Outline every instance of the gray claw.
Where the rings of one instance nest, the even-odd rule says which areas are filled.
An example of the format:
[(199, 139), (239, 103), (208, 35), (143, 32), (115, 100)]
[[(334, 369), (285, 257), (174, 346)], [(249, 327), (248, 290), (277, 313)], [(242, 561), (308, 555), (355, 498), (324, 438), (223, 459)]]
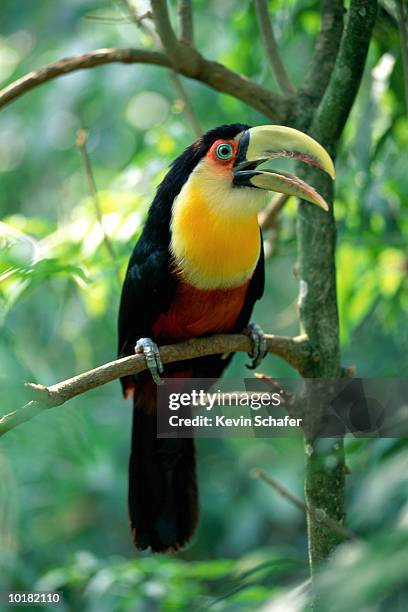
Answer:
[(164, 384), (160, 376), (164, 372), (164, 368), (161, 359), (160, 353), (157, 345), (151, 338), (140, 338), (135, 345), (135, 353), (142, 353), (145, 357), (147, 366), (155, 383), (158, 385)]
[(244, 333), (248, 335), (251, 341), (252, 345), (252, 349), (248, 356), (252, 359), (251, 363), (246, 365), (250, 369), (254, 369), (259, 366), (262, 361), (268, 352), (267, 349), (266, 339), (264, 333), (262, 329), (258, 324), (254, 323), (250, 323), (244, 331)]

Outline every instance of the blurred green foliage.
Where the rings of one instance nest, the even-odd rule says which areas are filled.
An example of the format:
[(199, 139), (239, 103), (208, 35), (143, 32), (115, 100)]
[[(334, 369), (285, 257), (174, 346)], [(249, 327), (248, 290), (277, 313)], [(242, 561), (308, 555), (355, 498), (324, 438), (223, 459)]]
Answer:
[[(269, 600), (270, 609), (302, 610), (307, 599), (307, 588), (294, 588), (307, 578), (305, 517), (261, 483), (250, 479), (249, 472), (255, 465), (270, 473), (298, 496), (302, 497), (302, 447), (298, 439), (255, 440), (199, 440), (202, 519), (194, 545), (172, 559), (136, 554), (130, 545), (126, 513), (127, 461), (130, 430), (130, 406), (121, 399), (118, 383), (112, 383), (47, 413), (5, 436), (0, 445), (0, 589), (64, 589), (67, 610), (182, 610), (188, 607), (222, 610), (254, 610)], [(0, 305), (1, 327), (0, 342), (2, 414), (25, 403), (24, 380), (50, 384), (115, 358), (116, 344), (115, 320), (119, 297), (118, 273), (121, 277), (155, 188), (169, 163), (194, 137), (168, 72), (154, 67), (111, 65), (57, 79), (21, 98), (0, 112)], [(338, 281), (344, 365), (356, 364), (359, 375), (369, 377), (405, 377), (408, 365), (407, 228), (408, 174), (405, 167), (408, 135), (398, 28), (387, 12), (380, 12), (362, 88), (347, 126), (337, 162), (338, 175), (335, 208), (338, 225)], [(407, 524), (407, 447), (403, 440), (348, 440), (350, 525), (367, 543), (343, 545), (321, 575), (321, 587), (327, 611), (407, 609)], [(147, 36), (125, 20), (115, 4), (99, 0), (41, 1), (3, 0), (0, 18), (0, 82), (4, 84), (33, 69), (64, 56), (108, 46), (153, 45)], [(208, 56), (273, 87), (258, 35), (252, 1), (195, 1), (197, 44)], [(283, 211), (273, 257), (268, 260), (266, 295), (254, 316), (266, 329), (280, 334), (296, 333), (297, 284), (292, 272), (296, 256), (294, 201)], [(300, 85), (320, 23), (318, 2), (314, 0), (270, 1), (277, 37), (292, 80)], [(263, 123), (266, 119), (241, 103), (190, 81), (182, 80), (204, 130), (225, 122)], [(90, 130), (89, 151), (99, 191), (104, 227), (118, 255), (114, 262), (105, 247), (75, 140), (79, 128)], [(294, 375), (288, 366), (272, 357), (263, 368), (275, 376)], [(229, 376), (244, 374), (244, 356), (235, 357)]]

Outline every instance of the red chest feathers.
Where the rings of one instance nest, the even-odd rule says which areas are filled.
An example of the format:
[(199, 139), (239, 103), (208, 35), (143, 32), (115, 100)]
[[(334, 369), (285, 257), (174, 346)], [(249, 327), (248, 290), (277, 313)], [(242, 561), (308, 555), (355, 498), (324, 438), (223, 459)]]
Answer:
[(167, 313), (160, 315), (152, 327), (152, 336), (158, 343), (180, 341), (193, 337), (210, 334), (231, 332), (242, 310), (249, 283), (249, 281), (240, 287), (232, 289), (208, 290), (197, 289), (187, 283), (182, 283), (178, 286), (175, 296)]

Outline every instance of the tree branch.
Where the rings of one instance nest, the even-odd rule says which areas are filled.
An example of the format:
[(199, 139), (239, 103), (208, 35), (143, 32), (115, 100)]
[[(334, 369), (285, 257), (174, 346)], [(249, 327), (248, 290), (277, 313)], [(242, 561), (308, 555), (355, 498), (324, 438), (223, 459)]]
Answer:
[(320, 101), (321, 98), (325, 91), (331, 76), (336, 59), (343, 31), (343, 26), (344, 4), (343, 0), (321, 0), (321, 27), (319, 35), (317, 39), (313, 56), (311, 60), (305, 80), (303, 91), (313, 99)]
[(169, 70), (169, 75), (173, 83), (175, 89), (183, 105), (183, 111), (192, 129), (194, 134), (197, 138), (201, 136), (203, 132), (200, 122), (196, 114), (181, 80), (181, 78), (177, 72), (173, 70)]
[(275, 77), (278, 85), (282, 92), (288, 96), (296, 94), (296, 90), (290, 80), (287, 72), (280, 55), (279, 50), (274, 34), (269, 14), (267, 0), (255, 0), (255, 5), (260, 31), (269, 61), (272, 73)]
[[(191, 104), (190, 100), (179, 75), (174, 69), (170, 68), (168, 73), (173, 83), (174, 87), (182, 102), (183, 106), (183, 111), (195, 136), (198, 137), (202, 134), (200, 123)], [(138, 14), (134, 7), (130, 5), (128, 0), (120, 0), (120, 1), (129, 17), (136, 27), (148, 35), (162, 48), (160, 39), (154, 27), (153, 21), (150, 22), (153, 17), (151, 11), (141, 15)], [(149, 18), (149, 25), (146, 21)]]
[(191, 46), (192, 46), (194, 42), (194, 28), (192, 8), (192, 0), (179, 0), (178, 9), (179, 27), (181, 41), (182, 40)]
[[(96, 50), (82, 55), (65, 58), (27, 74), (0, 90), (0, 108), (6, 105), (36, 87), (53, 79), (81, 69), (87, 69), (110, 63), (141, 64), (147, 64), (171, 68), (175, 68), (163, 52), (132, 48), (118, 49), (113, 48)], [(178, 70), (179, 73), (199, 81), (220, 92), (228, 94), (251, 106), (273, 120), (284, 123), (287, 113), (287, 103), (284, 98), (271, 92), (266, 88), (216, 62), (206, 59), (196, 52), (200, 62), (196, 73), (192, 75), (182, 69)]]
[[(122, 377), (136, 374), (146, 369), (146, 361), (144, 355), (136, 354), (131, 356), (113, 361), (49, 387), (30, 383), (26, 385), (33, 393), (34, 399), (21, 408), (0, 418), (0, 437), (8, 431), (29, 420), (45, 409), (61, 405), (67, 401), (85, 392)], [(238, 352), (249, 352), (251, 348), (250, 338), (242, 333), (232, 335), (218, 335), (210, 337), (194, 339), (180, 343), (161, 347), (160, 352), (163, 363), (169, 363), (211, 355)], [(305, 336), (291, 337), (266, 335), (268, 351), (282, 358), (301, 372), (307, 370), (309, 361), (319, 359)]]
[(226, 93), (238, 99), (259, 111), (276, 122), (285, 123), (288, 110), (288, 104), (286, 99), (242, 75), (234, 72), (217, 62), (203, 59), (200, 70), (199, 75), (194, 78), (205, 83), (214, 89), (221, 92)]
[(25, 93), (38, 86), (53, 79), (68, 74), (77, 70), (93, 68), (102, 65), (110, 63), (135, 63), (150, 64), (167, 67), (171, 67), (171, 62), (163, 53), (155, 51), (129, 48), (120, 49), (108, 48), (106, 49), (100, 49), (81, 55), (64, 58), (27, 74), (10, 84), (0, 91), (0, 107), (4, 106)]
[(121, 281), (119, 273), (117, 255), (113, 244), (108, 234), (105, 229), (103, 222), (101, 206), (95, 179), (88, 151), (87, 144), (88, 134), (84, 129), (78, 130), (76, 144), (81, 154), (85, 173), (87, 179), (90, 196), (94, 205), (95, 213), (97, 220), (102, 232), (103, 240), (106, 250), (113, 261), (116, 265), (116, 277), (120, 288)]
[(193, 49), (189, 46), (189, 52), (185, 51), (183, 42), (178, 40), (173, 30), (170, 20), (167, 4), (167, 0), (151, 0), (151, 5), (154, 24), (162, 45), (166, 53), (170, 59), (174, 67), (178, 69), (182, 69), (185, 73), (193, 75), (197, 70), (199, 61), (198, 54), (193, 53)]
[(122, 7), (124, 12), (128, 16), (128, 20), (135, 24), (138, 28), (146, 32), (150, 33), (150, 29), (146, 25), (146, 20), (152, 20), (153, 16), (151, 11), (149, 10), (139, 15), (134, 6), (130, 4), (130, 0), (116, 0), (120, 7)]
[(357, 94), (363, 74), (370, 41), (377, 13), (377, 0), (352, 0), (350, 6), (346, 25), (335, 64), (330, 81), (322, 100), (316, 112), (311, 132), (313, 136), (331, 150), (336, 146), (348, 117)]
[(401, 50), (403, 67), (404, 75), (404, 86), (405, 96), (406, 112), (408, 117), (408, 33), (407, 10), (403, 0), (397, 0), (398, 20), (397, 18), (401, 41)]
[(271, 200), (267, 207), (259, 213), (258, 217), (258, 221), (262, 229), (265, 230), (270, 229), (275, 226), (279, 214), (289, 199), (290, 196), (283, 194), (276, 194)]
[(252, 477), (256, 479), (261, 480), (271, 487), (282, 497), (309, 516), (313, 517), (317, 521), (326, 525), (331, 530), (335, 532), (344, 539), (348, 539), (354, 541), (359, 541), (359, 538), (352, 532), (346, 528), (339, 522), (333, 519), (325, 513), (325, 511), (312, 505), (308, 505), (300, 499), (298, 498), (274, 479), (269, 476), (259, 468), (254, 468), (251, 472)]

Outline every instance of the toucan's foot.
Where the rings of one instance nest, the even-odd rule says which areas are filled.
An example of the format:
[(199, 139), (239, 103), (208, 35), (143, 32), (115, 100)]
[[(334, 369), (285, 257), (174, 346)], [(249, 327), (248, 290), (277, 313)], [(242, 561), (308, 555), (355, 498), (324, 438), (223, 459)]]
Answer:
[(142, 353), (145, 357), (147, 366), (155, 383), (158, 385), (162, 384), (163, 382), (160, 376), (164, 372), (164, 368), (161, 359), (160, 353), (157, 345), (151, 338), (140, 338), (135, 345), (135, 353)]
[(267, 347), (265, 335), (262, 329), (258, 324), (254, 323), (250, 323), (244, 331), (245, 334), (249, 336), (252, 344), (252, 350), (248, 355), (251, 359), (251, 363), (246, 365), (250, 369), (254, 369), (259, 366), (262, 361), (268, 352)]

